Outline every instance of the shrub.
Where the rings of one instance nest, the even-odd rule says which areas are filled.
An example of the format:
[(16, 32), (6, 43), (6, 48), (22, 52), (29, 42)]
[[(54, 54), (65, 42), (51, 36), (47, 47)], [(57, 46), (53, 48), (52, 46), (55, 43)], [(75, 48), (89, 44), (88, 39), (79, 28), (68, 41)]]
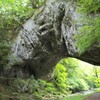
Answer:
[(100, 78), (97, 78), (95, 81), (95, 83), (96, 87), (100, 88)]
[(68, 91), (68, 87), (67, 78), (66, 68), (61, 64), (57, 64), (57, 65), (54, 70), (54, 83), (58, 89), (59, 91), (63, 92)]
[(84, 90), (88, 90), (89, 88), (89, 86), (87, 82), (83, 79), (75, 77), (76, 78), (69, 78), (68, 80), (70, 87), (69, 89), (74, 93), (75, 92), (83, 91)]

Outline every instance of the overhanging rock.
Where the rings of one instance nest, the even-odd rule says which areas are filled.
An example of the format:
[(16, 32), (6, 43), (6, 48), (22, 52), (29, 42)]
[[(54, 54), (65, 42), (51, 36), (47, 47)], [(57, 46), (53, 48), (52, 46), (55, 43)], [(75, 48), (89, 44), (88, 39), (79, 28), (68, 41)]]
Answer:
[(79, 33), (79, 30), (82, 26), (82, 24), (79, 19), (80, 19), (81, 16), (80, 15), (77, 11), (76, 9), (77, 7), (75, 3), (75, 2), (64, 0), (48, 0), (45, 6), (41, 8), (42, 10), (38, 11), (40, 12), (34, 15), (28, 20), (23, 24), (22, 28), (21, 28), (12, 48), (12, 52), (9, 64), (11, 66), (18, 66), (18, 65), (23, 67), (28, 66), (27, 70), (28, 70), (30, 74), (33, 74), (38, 77), (45, 75), (54, 67), (59, 60), (65, 57), (75, 57), (81, 59), (85, 61), (85, 60), (89, 62), (100, 64), (100, 49), (95, 48), (91, 50), (84, 53), (83, 55), (79, 56), (78, 53), (75, 43), (77, 40), (75, 41), (73, 37), (75, 33), (76, 34)]

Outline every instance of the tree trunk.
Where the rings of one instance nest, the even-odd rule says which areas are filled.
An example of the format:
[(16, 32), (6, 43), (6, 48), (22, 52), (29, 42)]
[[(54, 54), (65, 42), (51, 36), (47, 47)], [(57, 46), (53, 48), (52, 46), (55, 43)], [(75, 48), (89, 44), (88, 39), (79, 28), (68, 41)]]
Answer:
[(77, 49), (75, 45), (76, 42), (74, 38), (73, 39), (74, 34), (80, 33), (79, 32), (79, 30), (82, 26), (82, 24), (79, 19), (80, 19), (81, 15), (76, 11), (77, 6), (76, 6), (75, 2), (64, 0), (48, 0), (45, 6), (39, 9), (39, 11), (34, 14), (30, 19), (25, 22), (19, 32), (19, 34), (16, 39), (12, 48), (12, 53), (10, 59), (9, 66), (16, 66), (18, 65), (24, 67), (27, 65), (28, 65), (28, 70), (30, 74), (33, 74), (38, 77), (45, 75), (53, 68), (60, 59), (67, 57), (75, 57), (83, 60), (86, 61), (97, 64), (100, 64), (100, 49), (96, 48), (96, 47), (90, 50), (79, 56), (78, 53)]

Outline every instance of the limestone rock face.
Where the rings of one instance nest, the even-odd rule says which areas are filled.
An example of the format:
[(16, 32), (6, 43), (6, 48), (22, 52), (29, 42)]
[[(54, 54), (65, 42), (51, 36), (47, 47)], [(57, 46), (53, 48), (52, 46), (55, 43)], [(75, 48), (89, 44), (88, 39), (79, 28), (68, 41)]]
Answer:
[[(59, 60), (65, 57), (69, 57), (70, 56), (79, 58), (85, 60), (85, 59), (90, 62), (94, 62), (93, 63), (99, 58), (100, 60), (100, 56), (98, 56), (98, 54), (100, 55), (100, 50), (97, 54), (95, 58), (94, 55), (92, 55), (90, 51), (88, 53), (82, 55), (82, 56), (78, 56), (77, 47), (76, 49), (74, 37), (73, 39), (74, 34), (77, 34), (79, 30), (82, 26), (82, 24), (79, 19), (80, 19), (81, 15), (77, 13), (75, 3), (70, 1), (64, 0), (48, 0), (46, 4), (39, 13), (38, 13), (34, 15), (28, 20), (25, 22), (19, 32), (19, 34), (16, 39), (12, 48), (12, 53), (10, 59), (9, 65), (12, 66), (16, 66), (27, 67), (29, 74), (33, 74), (38, 77), (45, 75), (54, 67)], [(91, 54), (91, 58), (88, 57), (83, 55), (87, 55), (87, 54), (90, 56)], [(96, 61), (99, 63), (100, 65), (100, 61)], [(92, 61), (91, 59), (92, 57)]]

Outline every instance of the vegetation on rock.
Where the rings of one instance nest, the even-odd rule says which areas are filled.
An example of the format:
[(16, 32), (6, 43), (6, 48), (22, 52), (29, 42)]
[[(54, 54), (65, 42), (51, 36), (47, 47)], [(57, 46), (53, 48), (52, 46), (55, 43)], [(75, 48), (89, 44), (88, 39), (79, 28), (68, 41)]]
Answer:
[(18, 30), (21, 28), (23, 23), (33, 15), (35, 10), (37, 10), (37, 7), (39, 7), (44, 4), (44, 0), (23, 0), (25, 1), (21, 0), (20, 1), (14, 0), (1, 0), (0, 3), (0, 68), (5, 66), (8, 63), (6, 63), (8, 59), (8, 55), (10, 51), (12, 43), (11, 43), (17, 35)]
[[(100, 1), (98, 0), (78, 0), (78, 4), (80, 5), (79, 10), (80, 13), (81, 11), (82, 15), (82, 19), (81, 19), (83, 24), (84, 24), (82, 28), (81, 27), (80, 32), (81, 34), (76, 35), (75, 38), (77, 39), (77, 43), (76, 44), (78, 48), (78, 50), (80, 54), (83, 53), (88, 50), (92, 48), (91, 47), (96, 43), (99, 43), (100, 41)], [(98, 47), (99, 49), (100, 47), (100, 46)]]
[[(65, 96), (69, 93), (73, 93), (91, 89), (94, 88), (100, 88), (100, 68), (92, 65), (86, 64), (76, 59), (68, 58), (69, 59), (64, 59), (59, 62), (54, 69), (53, 73), (54, 75), (52, 79), (53, 80), (47, 81), (40, 79), (35, 79), (32, 75), (30, 78), (26, 79), (17, 78), (13, 79), (14, 80), (10, 82), (8, 87), (3, 92), (3, 88), (1, 85), (0, 90), (0, 99), (7, 100), (11, 95), (11, 99), (20, 96), (21, 99), (22, 100), (29, 100), (30, 97), (27, 97), (27, 94), (31, 94), (31, 98), (36, 98), (36, 100), (44, 98), (48, 98), (61, 97)], [(33, 15), (35, 10), (38, 10), (39, 7), (44, 4), (44, 0), (17, 0), (1, 0), (0, 3), (0, 52), (0, 75), (2, 75), (4, 68), (8, 62), (8, 56), (10, 51), (11, 45), (11, 39), (12, 41), (16, 37), (17, 33), (16, 33), (25, 21)], [(84, 53), (86, 50), (91, 49), (91, 46), (95, 43), (99, 43), (100, 41), (100, 15), (99, 17), (100, 9), (100, 1), (98, 0), (77, 0), (77, 4), (79, 4), (79, 13), (81, 10), (81, 13), (85, 15), (82, 18), (82, 24), (84, 20), (84, 24), (80, 31), (81, 34), (75, 35), (75, 39), (77, 39), (77, 43), (76, 44), (78, 48), (80, 54)], [(25, 98), (19, 95), (25, 95)], [(100, 48), (99, 45), (98, 48)], [(12, 93), (10, 94), (7, 93)]]

